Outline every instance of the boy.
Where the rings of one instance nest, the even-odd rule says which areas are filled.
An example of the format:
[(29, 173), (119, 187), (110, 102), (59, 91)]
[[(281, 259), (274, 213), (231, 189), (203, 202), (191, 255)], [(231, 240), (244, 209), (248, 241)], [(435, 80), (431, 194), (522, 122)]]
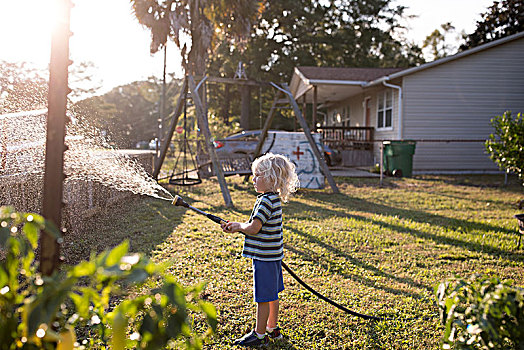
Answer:
[(299, 184), (294, 164), (285, 156), (269, 153), (256, 159), (252, 164), (253, 182), (256, 192), (259, 193), (249, 220), (243, 223), (237, 222), (230, 222), (221, 225), (224, 232), (241, 232), (245, 234), (243, 256), (253, 259), (254, 298), (257, 305), (256, 326), (253, 331), (234, 341), (234, 345), (249, 346), (266, 346), (269, 342), (269, 338), (276, 339), (281, 339), (280, 329), (277, 325), (279, 308), (278, 292), (284, 291), (281, 262), (283, 255), (283, 241), (281, 200), (287, 202), (290, 193), (295, 192)]

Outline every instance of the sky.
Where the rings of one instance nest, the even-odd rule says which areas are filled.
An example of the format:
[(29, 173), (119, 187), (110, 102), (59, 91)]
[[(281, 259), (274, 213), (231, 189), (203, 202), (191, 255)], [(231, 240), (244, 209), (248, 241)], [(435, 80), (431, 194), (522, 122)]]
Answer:
[[(73, 0), (74, 6), (71, 12), (71, 28), (73, 35), (70, 40), (70, 58), (77, 62), (91, 61), (96, 67), (92, 72), (98, 79), (102, 85), (100, 92), (105, 92), (116, 86), (143, 79), (153, 75), (161, 78), (163, 68), (163, 53), (149, 54), (150, 35), (147, 29), (141, 26), (133, 16), (129, 0)], [(0, 60), (11, 62), (26, 61), (43, 68), (49, 63), (54, 0), (0, 0)], [(443, 23), (452, 22), (458, 34), (463, 30), (467, 33), (474, 31), (476, 21), (480, 19), (480, 13), (485, 12), (494, 0), (394, 0), (394, 3), (408, 7), (405, 14), (418, 16), (408, 20), (404, 23), (408, 28), (406, 35), (409, 40), (421, 45), (424, 38)], [(180, 59), (176, 47), (172, 43), (167, 46), (167, 71), (178, 76), (182, 74)]]

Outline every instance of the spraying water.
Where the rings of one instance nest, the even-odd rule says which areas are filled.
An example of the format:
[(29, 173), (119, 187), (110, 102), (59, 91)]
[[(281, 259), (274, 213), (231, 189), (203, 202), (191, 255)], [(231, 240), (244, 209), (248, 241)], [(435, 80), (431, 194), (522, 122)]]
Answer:
[[(24, 63), (19, 64), (0, 61), (0, 188), (10, 187), (10, 193), (17, 193), (18, 198), (7, 198), (7, 205), (17, 201), (26, 203), (40, 191), (44, 173), (47, 117), (47, 94), (48, 90), (47, 73), (38, 70)], [(64, 155), (65, 186), (74, 181), (96, 182), (119, 191), (128, 191), (134, 193), (172, 201), (173, 197), (151, 177), (137, 161), (129, 157), (125, 152), (113, 149), (99, 130), (89, 125), (88, 121), (92, 119), (91, 112), (84, 113), (75, 109), (73, 104), (69, 103), (67, 116), (70, 120), (67, 124), (66, 139), (67, 150)], [(33, 186), (20, 186), (21, 182), (30, 182)]]
[[(64, 155), (64, 171), (66, 175), (66, 181), (80, 180), (97, 182), (103, 185), (121, 191), (128, 191), (136, 194), (145, 195), (160, 199), (172, 201), (174, 197), (151, 177), (138, 162), (130, 158), (126, 153), (111, 148), (108, 143), (98, 130), (85, 124), (69, 112), (68, 116), (70, 120), (67, 129), (65, 142), (68, 148)], [(0, 115), (0, 181), (5, 181), (12, 175), (32, 174), (38, 177), (43, 177), (44, 169), (47, 109), (40, 109), (26, 112), (9, 113)]]

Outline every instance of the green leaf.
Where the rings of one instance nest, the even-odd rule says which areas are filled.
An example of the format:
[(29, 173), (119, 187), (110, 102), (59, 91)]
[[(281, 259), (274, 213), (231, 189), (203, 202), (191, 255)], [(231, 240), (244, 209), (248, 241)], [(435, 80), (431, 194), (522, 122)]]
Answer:
[(93, 275), (95, 273), (96, 269), (95, 263), (91, 261), (83, 261), (76, 265), (70, 270), (69, 275), (73, 277), (80, 277)]
[(26, 222), (23, 227), (23, 231), (34, 249), (37, 247), (38, 241), (39, 228), (35, 223), (31, 222)]
[(149, 314), (150, 313), (146, 313), (143, 318), (143, 320), (140, 329), (140, 333), (148, 333), (153, 334), (155, 333), (157, 328), (156, 324)]
[(90, 302), (88, 297), (86, 297), (85, 293), (84, 295), (80, 295), (74, 292), (69, 294), (70, 299), (71, 298), (74, 303), (77, 313), (82, 317), (87, 318), (89, 314), (89, 310)]
[(211, 303), (204, 301), (199, 301), (199, 305), (204, 313), (206, 314), (207, 321), (213, 330), (214, 331), (216, 330), (216, 326), (218, 322), (217, 319), (217, 312), (215, 307)]
[(127, 254), (129, 247), (129, 243), (127, 240), (122, 243), (116, 247), (111, 250), (107, 256), (106, 260), (105, 262), (106, 266), (112, 266), (120, 263), (121, 259)]
[(24, 306), (25, 310), (27, 314), (27, 325), (26, 323), (27, 334), (31, 336), (35, 334), (38, 328), (43, 322), (47, 315), (45, 315), (43, 306), (39, 299), (34, 299)]

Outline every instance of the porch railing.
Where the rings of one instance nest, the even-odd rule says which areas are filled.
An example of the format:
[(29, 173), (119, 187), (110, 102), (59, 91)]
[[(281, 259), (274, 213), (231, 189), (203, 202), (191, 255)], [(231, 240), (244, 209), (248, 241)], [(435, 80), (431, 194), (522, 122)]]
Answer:
[(316, 132), (322, 133), (323, 138), (323, 142), (332, 148), (339, 149), (357, 149), (372, 150), (374, 138), (374, 127), (360, 127), (338, 126), (325, 126), (316, 128)]

